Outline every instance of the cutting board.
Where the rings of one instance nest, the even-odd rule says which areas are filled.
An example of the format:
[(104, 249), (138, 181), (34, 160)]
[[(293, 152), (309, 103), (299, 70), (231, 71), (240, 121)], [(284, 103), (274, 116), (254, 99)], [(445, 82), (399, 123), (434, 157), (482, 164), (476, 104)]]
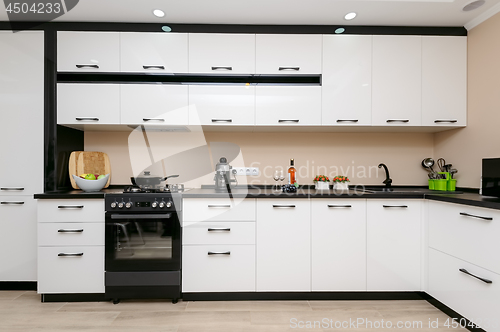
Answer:
[(110, 176), (104, 188), (108, 187), (110, 183), (111, 177), (111, 171), (109, 158), (107, 154), (102, 152), (88, 151), (75, 151), (71, 153), (69, 160), (69, 173), (71, 184), (74, 189), (80, 189), (76, 184), (72, 176), (73, 175), (79, 176), (81, 174), (86, 174), (90, 173), (97, 174), (110, 174)]

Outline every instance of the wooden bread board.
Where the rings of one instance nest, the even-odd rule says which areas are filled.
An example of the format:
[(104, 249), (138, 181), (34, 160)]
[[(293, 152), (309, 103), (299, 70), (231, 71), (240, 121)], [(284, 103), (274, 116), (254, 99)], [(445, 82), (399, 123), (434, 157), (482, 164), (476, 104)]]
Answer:
[(79, 176), (81, 174), (86, 174), (90, 173), (95, 174), (110, 174), (108, 181), (104, 187), (105, 189), (109, 186), (111, 178), (111, 171), (109, 158), (107, 154), (102, 152), (88, 151), (73, 151), (70, 156), (69, 161), (69, 173), (71, 184), (74, 189), (80, 189), (75, 182), (72, 176), (73, 175)]

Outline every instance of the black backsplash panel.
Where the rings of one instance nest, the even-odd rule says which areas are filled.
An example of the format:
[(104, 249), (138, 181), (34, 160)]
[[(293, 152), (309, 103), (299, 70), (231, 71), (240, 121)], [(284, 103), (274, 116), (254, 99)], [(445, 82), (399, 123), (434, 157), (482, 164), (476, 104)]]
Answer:
[(84, 132), (79, 130), (57, 125), (57, 154), (55, 178), (56, 188), (57, 190), (70, 189), (71, 187), (68, 165), (71, 152), (76, 151), (84, 151)]

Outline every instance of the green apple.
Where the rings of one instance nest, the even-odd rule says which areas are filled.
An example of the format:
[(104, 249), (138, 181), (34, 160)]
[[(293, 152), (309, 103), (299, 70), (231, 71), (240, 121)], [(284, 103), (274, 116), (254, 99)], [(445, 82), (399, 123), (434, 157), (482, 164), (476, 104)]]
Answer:
[(96, 178), (94, 174), (87, 174), (85, 177), (86, 180), (96, 180)]
[(100, 179), (105, 177), (106, 176), (102, 174), (98, 176), (97, 179)]

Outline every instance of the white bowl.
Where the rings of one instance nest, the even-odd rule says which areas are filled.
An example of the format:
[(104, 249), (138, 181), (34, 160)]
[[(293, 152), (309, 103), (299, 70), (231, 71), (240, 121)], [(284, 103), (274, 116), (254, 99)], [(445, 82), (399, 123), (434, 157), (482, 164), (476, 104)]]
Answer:
[(106, 174), (103, 178), (95, 180), (90, 180), (82, 179), (82, 178), (75, 175), (72, 175), (75, 181), (79, 188), (86, 192), (92, 192), (99, 191), (104, 188), (109, 178), (109, 174)]

